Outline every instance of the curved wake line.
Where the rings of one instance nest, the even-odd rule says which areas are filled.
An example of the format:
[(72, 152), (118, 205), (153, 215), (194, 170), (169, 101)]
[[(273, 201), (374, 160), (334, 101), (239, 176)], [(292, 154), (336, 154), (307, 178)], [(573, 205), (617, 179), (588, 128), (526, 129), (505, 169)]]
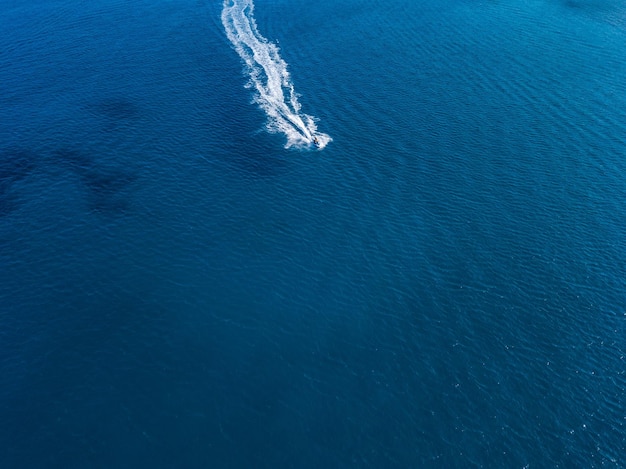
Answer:
[(300, 112), (301, 107), (287, 68), (287, 64), (280, 56), (278, 47), (263, 37), (258, 31), (254, 17), (254, 6), (252, 0), (224, 0), (221, 19), (228, 38), (245, 63), (250, 79), (248, 86), (255, 89), (255, 101), (265, 112), (268, 118), (267, 128), (271, 132), (282, 132), (287, 138), (286, 148), (294, 146), (301, 147), (315, 145), (322, 149), (332, 140), (329, 135), (317, 131), (316, 118)]

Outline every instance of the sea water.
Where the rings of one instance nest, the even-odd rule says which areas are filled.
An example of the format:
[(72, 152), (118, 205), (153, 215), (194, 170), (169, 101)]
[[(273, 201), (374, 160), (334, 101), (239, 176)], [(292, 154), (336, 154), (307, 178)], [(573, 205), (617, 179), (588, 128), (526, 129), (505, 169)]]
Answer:
[(136, 1), (5, 0), (0, 6), (0, 365), (0, 467), (623, 467), (626, 463), (626, 224), (626, 4), (623, 0), (381, 1), (225, 0), (142, 0)]

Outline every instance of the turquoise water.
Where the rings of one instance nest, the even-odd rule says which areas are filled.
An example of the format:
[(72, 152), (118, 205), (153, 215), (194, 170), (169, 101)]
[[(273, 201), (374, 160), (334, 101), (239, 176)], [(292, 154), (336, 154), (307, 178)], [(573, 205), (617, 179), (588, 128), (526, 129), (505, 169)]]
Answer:
[[(624, 230), (626, 215), (626, 4), (623, 0), (358, 1), (257, 0), (239, 24), (257, 24), (255, 36), (229, 35), (224, 10), (244, 5), (243, 1), (164, 0), (147, 2), (43, 0), (28, 3), (5, 0), (0, 9), (0, 223), (0, 467), (624, 467), (626, 450), (626, 239)], [(257, 49), (272, 59), (244, 63)], [(311, 143), (319, 135), (323, 149)]]

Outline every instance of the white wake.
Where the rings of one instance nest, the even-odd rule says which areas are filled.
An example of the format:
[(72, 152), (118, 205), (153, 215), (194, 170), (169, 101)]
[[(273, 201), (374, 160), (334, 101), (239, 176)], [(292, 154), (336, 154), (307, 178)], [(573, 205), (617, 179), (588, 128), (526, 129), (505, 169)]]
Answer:
[(254, 5), (252, 0), (224, 0), (221, 19), (228, 38), (246, 65), (246, 70), (250, 77), (248, 86), (255, 89), (255, 100), (265, 112), (268, 118), (267, 129), (272, 132), (282, 132), (287, 138), (286, 147), (296, 146), (300, 147), (315, 146), (323, 148), (332, 140), (329, 135), (317, 131), (316, 120), (313, 116), (301, 113), (301, 107), (287, 68), (287, 63), (279, 56), (279, 48), (261, 35), (258, 31), (254, 17)]

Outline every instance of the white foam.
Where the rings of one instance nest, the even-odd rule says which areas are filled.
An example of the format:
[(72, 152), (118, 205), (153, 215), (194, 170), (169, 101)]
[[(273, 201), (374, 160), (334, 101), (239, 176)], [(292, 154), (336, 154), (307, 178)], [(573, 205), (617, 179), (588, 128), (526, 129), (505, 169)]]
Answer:
[(287, 138), (286, 147), (311, 147), (316, 137), (319, 148), (323, 148), (332, 140), (329, 135), (317, 131), (316, 118), (301, 112), (301, 107), (285, 62), (280, 56), (278, 47), (266, 39), (259, 33), (254, 17), (254, 5), (252, 0), (224, 0), (221, 18), (228, 38), (246, 65), (246, 70), (250, 77), (249, 87), (255, 90), (255, 101), (265, 112), (268, 118), (267, 129), (272, 132), (282, 132)]

